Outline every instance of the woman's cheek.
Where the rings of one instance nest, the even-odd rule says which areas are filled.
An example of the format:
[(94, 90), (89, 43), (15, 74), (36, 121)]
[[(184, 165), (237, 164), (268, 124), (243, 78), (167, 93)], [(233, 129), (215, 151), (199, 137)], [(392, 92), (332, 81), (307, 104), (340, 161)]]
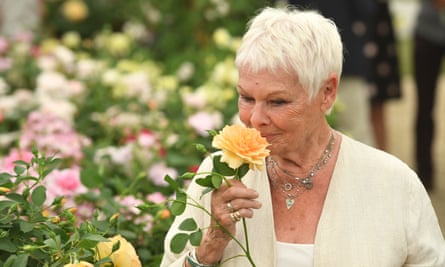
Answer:
[(247, 126), (251, 125), (250, 124), (250, 111), (243, 105), (239, 105), (238, 107), (239, 117), (242, 122)]

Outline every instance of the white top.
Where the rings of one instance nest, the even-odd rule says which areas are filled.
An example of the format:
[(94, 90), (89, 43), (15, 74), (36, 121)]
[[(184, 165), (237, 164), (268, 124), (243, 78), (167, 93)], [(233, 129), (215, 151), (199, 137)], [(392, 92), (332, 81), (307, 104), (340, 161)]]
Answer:
[(277, 259), (276, 267), (289, 267), (293, 266), (306, 267), (313, 267), (313, 260), (314, 244), (302, 244), (288, 243), (276, 241), (277, 249), (277, 256), (276, 261)]

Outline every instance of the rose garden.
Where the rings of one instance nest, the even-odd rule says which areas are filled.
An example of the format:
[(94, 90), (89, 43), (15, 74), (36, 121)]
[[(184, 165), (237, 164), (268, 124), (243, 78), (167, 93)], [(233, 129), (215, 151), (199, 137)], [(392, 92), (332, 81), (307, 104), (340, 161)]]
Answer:
[[(236, 90), (237, 73), (233, 64), (234, 54), (248, 18), (258, 8), (265, 5), (261, 0), (253, 4), (221, 1), (112, 1), (75, 0), (63, 1), (44, 1), (40, 27), (35, 33), (23, 32), (0, 38), (0, 266), (158, 266), (163, 253), (163, 239), (173, 219), (170, 209), (176, 191), (163, 179), (167, 175), (175, 180), (183, 173), (194, 172), (204, 155), (194, 147), (198, 143), (210, 147), (209, 129), (217, 130), (236, 121)], [(188, 181), (181, 181), (181, 186), (186, 186)]]

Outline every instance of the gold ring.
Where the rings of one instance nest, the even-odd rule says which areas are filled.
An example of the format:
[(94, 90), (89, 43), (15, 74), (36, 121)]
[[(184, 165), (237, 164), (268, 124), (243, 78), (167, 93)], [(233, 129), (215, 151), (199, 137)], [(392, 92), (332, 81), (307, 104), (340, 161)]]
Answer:
[(241, 216), (239, 212), (240, 211), (238, 211), (230, 213), (230, 216), (233, 222), (237, 222), (241, 220)]
[(229, 212), (233, 212), (234, 210), (234, 209), (230, 201), (226, 203), (226, 206), (229, 211)]

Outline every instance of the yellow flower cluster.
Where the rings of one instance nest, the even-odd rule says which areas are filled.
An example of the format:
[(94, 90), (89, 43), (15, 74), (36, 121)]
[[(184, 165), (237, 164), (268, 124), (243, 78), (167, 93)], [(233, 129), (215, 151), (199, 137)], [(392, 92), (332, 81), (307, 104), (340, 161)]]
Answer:
[[(124, 238), (120, 235), (117, 235), (109, 239), (109, 242), (99, 242), (96, 247), (96, 254), (95, 259), (98, 261), (106, 257), (110, 257), (114, 267), (140, 267), (142, 266), (138, 256), (133, 246)], [(84, 261), (74, 263), (66, 264), (62, 267), (94, 267), (94, 264)], [(119, 248), (116, 251), (112, 252), (114, 245), (118, 242), (120, 242)], [(102, 264), (101, 267), (109, 266), (109, 264)]]

